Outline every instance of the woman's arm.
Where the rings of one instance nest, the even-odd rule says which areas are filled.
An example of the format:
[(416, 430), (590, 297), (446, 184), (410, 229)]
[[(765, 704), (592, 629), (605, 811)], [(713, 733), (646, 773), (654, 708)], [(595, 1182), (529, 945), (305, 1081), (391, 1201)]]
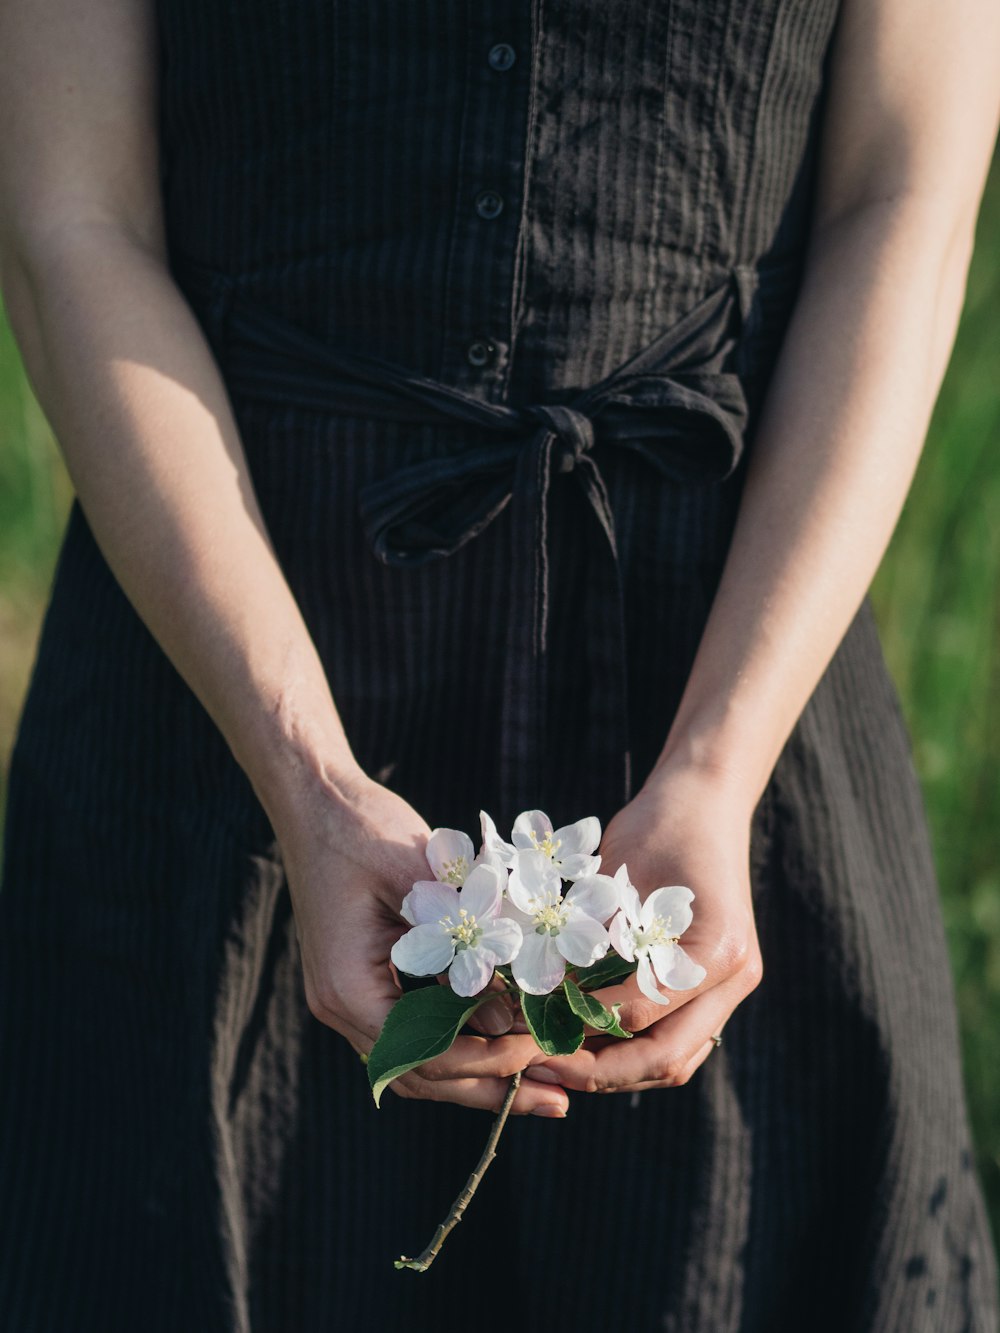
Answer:
[(1000, 94), (1000, 10), (994, 0), (844, 0), (834, 47), (815, 217), (804, 280), (763, 410), (726, 566), (684, 695), (661, 757), (636, 799), (609, 824), (602, 849), (609, 871), (625, 860), (640, 891), (676, 881), (693, 885), (699, 910), (684, 943), (709, 971), (701, 988), (672, 996), (669, 1015), (625, 986), (607, 998), (626, 1000), (629, 1026), (647, 1028), (641, 1038), (550, 1065), (569, 1086), (609, 1089), (685, 1081), (712, 1049), (708, 1039), (761, 978), (761, 962), (753, 924), (748, 867), (749, 819), (785, 741), (856, 612), (888, 542), (910, 483), (957, 327), (979, 204), (996, 132)]
[(884, 553), (908, 490), (955, 336), (1000, 104), (1000, 9), (990, 0), (845, 0), (835, 45), (815, 216), (803, 285), (765, 405), (726, 567), (685, 693), (658, 768), (680, 759), (731, 774), (758, 799), (785, 741), (857, 610)]
[[(292, 891), (310, 1008), (360, 1049), (368, 1048), (396, 994), (387, 965), (389, 948), (401, 927), (394, 910), (413, 881), (425, 875), (426, 823), (404, 801), (366, 777), (351, 752), (312, 641), (268, 540), (222, 381), (199, 326), (167, 271), (158, 176), (155, 35), (152, 0), (6, 0), (0, 11), (0, 278), (7, 309), (34, 388), (58, 438), (87, 518), (110, 566), (142, 618), (207, 709), (252, 781), (279, 837)], [(533, 1049), (529, 1038), (509, 1037), (493, 1043), (463, 1037), (448, 1056), (401, 1081), (404, 1094), (498, 1106), (508, 1074), (526, 1063)], [(528, 1087), (519, 1094), (518, 1110), (565, 1107), (565, 1093)]]

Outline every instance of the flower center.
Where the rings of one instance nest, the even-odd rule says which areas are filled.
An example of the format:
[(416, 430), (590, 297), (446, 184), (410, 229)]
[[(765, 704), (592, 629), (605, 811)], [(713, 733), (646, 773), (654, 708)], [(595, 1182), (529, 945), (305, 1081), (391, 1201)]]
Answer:
[(441, 868), (443, 873), (441, 881), (456, 886), (461, 886), (469, 872), (468, 858), (464, 855), (460, 855), (450, 860), (442, 861)]
[(535, 848), (551, 858), (555, 859), (555, 854), (561, 845), (561, 839), (557, 839), (553, 841), (553, 835), (551, 831), (546, 832), (544, 839), (539, 841), (538, 836), (535, 830), (530, 830), (530, 837)]
[(636, 950), (645, 949), (659, 946), (676, 944), (681, 936), (671, 934), (670, 929), (672, 922), (672, 917), (664, 917), (656, 916), (647, 928), (637, 927), (633, 929), (633, 943)]
[(568, 914), (562, 904), (561, 894), (550, 895), (546, 897), (534, 897), (530, 900), (535, 932), (542, 935), (546, 934), (557, 936), (566, 922)]
[(441, 919), (440, 923), (451, 935), (457, 951), (476, 946), (484, 933), (483, 928), (478, 926), (476, 917), (463, 908), (458, 911), (458, 920), (457, 925), (450, 916)]

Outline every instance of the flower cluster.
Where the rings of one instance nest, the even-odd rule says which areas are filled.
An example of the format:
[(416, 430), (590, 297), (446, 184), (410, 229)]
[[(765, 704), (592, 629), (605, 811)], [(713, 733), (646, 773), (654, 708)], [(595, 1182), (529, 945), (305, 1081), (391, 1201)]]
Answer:
[(642, 903), (623, 863), (613, 877), (600, 872), (600, 822), (592, 816), (554, 830), (548, 815), (533, 809), (517, 816), (509, 842), (501, 838), (492, 817), (481, 811), (482, 846), (477, 854), (468, 835), (453, 829), (435, 828), (428, 841), (426, 855), (434, 879), (416, 882), (402, 903), (402, 915), (412, 928), (395, 943), (390, 956), (398, 970), (416, 976), (447, 975), (452, 991), (461, 996), (476, 996), (490, 984), (497, 968), (508, 968), (511, 981), (526, 995), (548, 995), (562, 985), (568, 970), (593, 967), (613, 949), (626, 963), (635, 965), (637, 983), (645, 995), (660, 1004), (669, 1003), (656, 984), (679, 991), (700, 985), (706, 972), (685, 954), (677, 941), (691, 923), (692, 890), (682, 886), (659, 887)]

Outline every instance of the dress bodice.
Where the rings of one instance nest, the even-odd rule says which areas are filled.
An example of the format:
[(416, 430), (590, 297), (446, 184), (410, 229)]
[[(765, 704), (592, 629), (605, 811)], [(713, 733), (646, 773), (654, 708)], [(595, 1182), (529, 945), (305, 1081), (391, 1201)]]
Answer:
[[(793, 274), (807, 234), (825, 64), (839, 0), (659, 0), (540, 0), (524, 3), (374, 0), (364, 4), (309, 0), (175, 0), (160, 5), (162, 65), (162, 166), (168, 233), (173, 252), (229, 275), (259, 302), (319, 337), (346, 336), (357, 349), (393, 360), (491, 401), (522, 400), (599, 379), (678, 319), (736, 265)], [(779, 330), (795, 284), (776, 282), (763, 289), (755, 327)], [(773, 338), (750, 357), (768, 359)]]

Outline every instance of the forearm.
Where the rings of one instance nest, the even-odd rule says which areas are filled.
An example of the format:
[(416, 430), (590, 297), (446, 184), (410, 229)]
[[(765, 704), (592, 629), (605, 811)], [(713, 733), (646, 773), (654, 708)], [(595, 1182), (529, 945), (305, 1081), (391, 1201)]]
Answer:
[(201, 330), (158, 255), (133, 242), (114, 225), (73, 226), (36, 248), (7, 250), (4, 266), (4, 297), (34, 388), (59, 440), (81, 503), (108, 563), (143, 620), (211, 715), (274, 817), (303, 787), (320, 782), (336, 796), (359, 776), (314, 647), (267, 537), (223, 385)]
[(934, 201), (903, 198), (862, 207), (815, 236), (800, 294), (764, 405), (726, 565), (678, 713), (656, 770), (692, 764), (733, 778), (755, 800), (760, 796), (785, 741), (849, 625), (882, 557), (912, 478), (960, 313), (972, 236), (972, 217), (957, 223)]

